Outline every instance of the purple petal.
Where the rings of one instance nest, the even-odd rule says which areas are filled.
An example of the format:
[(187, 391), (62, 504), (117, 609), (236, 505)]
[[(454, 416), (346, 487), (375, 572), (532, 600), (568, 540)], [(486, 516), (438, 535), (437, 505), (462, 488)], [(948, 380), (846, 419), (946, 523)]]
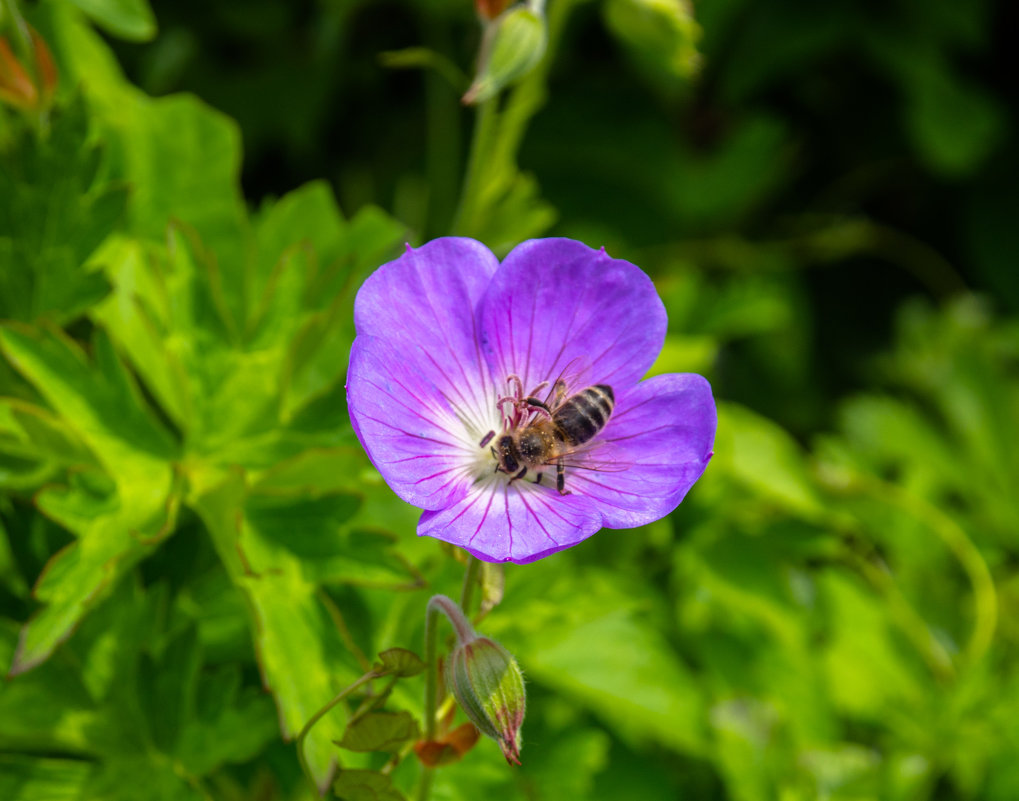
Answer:
[(435, 240), (382, 266), (365, 281), (358, 293), (355, 303), (355, 324), (358, 335), (376, 336), (388, 342), (408, 365), (452, 404), (471, 414), (494, 406), (494, 395), (489, 398), (487, 370), (479, 350), (475, 309), (498, 266), (495, 256), (479, 242), (461, 238), (445, 238)]
[(560, 496), (554, 489), (522, 481), (509, 484), (499, 477), (489, 481), (475, 485), (467, 495), (448, 508), (423, 512), (418, 525), (418, 534), (437, 538), (461, 547), (484, 561), (528, 563), (573, 545), (595, 533), (601, 526), (601, 516), (589, 499), (579, 496)]
[(425, 373), (383, 339), (359, 334), (352, 347), (347, 386), (349, 412), (354, 429), (373, 463), (394, 491), (407, 502), (425, 508), (438, 508), (454, 502), (466, 493), (473, 480), (470, 469), (479, 449), (453, 407)]
[(666, 312), (649, 277), (636, 266), (566, 238), (527, 241), (511, 251), (496, 273), (478, 308), (482, 344), (495, 383), (500, 386), (508, 374), (520, 375), (526, 390), (545, 380), (553, 380), (564, 370), (579, 362), (589, 366), (586, 384), (605, 383), (619, 389), (632, 386), (646, 373), (662, 348), (667, 324)]
[[(703, 472), (711, 456), (717, 422), (716, 411), (709, 384), (703, 377), (693, 374), (670, 374), (655, 377), (642, 382), (618, 397), (615, 411), (590, 452), (581, 457), (579, 467), (567, 468), (566, 485), (571, 492), (591, 498), (602, 514), (604, 527), (627, 528), (643, 525), (665, 516), (676, 507)], [(585, 464), (605, 470), (584, 469)]]

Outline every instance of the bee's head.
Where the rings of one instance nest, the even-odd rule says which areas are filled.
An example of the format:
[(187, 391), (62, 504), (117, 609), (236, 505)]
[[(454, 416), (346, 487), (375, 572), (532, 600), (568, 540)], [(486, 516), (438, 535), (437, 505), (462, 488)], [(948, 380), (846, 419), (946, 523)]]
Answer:
[(491, 452), (496, 457), (498, 464), (497, 470), (507, 473), (514, 474), (519, 470), (521, 460), (520, 455), (513, 437), (508, 434), (503, 434), (497, 438)]

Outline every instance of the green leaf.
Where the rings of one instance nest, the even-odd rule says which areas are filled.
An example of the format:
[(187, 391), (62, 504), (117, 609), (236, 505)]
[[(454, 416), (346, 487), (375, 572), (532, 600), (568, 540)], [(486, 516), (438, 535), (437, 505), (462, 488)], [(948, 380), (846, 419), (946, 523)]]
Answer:
[(165, 478), (169, 469), (166, 463), (174, 457), (176, 449), (173, 440), (157, 422), (145, 405), (137, 387), (117, 356), (108, 338), (99, 332), (93, 341), (94, 359), (91, 363), (74, 343), (55, 330), (36, 330), (5, 325), (0, 327), (0, 350), (19, 371), (34, 384), (45, 399), (84, 440), (111, 474), (118, 475), (126, 468), (141, 471), (133, 476), (137, 485), (153, 480), (150, 496), (165, 497)]
[[(119, 243), (107, 255), (117, 290), (98, 313), (185, 436), (185, 449), (201, 458), (221, 464), (237, 463), (252, 468), (267, 468), (310, 447), (322, 448), (350, 441), (341, 404), (311, 432), (304, 412), (329, 392), (342, 394), (341, 380), (347, 363), (335, 355), (348, 352), (353, 339), (352, 306), (360, 275), (378, 264), (364, 261), (389, 251), (400, 228), (376, 212), (362, 212), (349, 224), (343, 223), (329, 193), (315, 184), (266, 209), (256, 230), (258, 250), (247, 272), (242, 254), (231, 257), (180, 225), (172, 228), (169, 252)], [(284, 245), (290, 227), (300, 239)]]
[(196, 629), (192, 625), (167, 642), (159, 659), (144, 654), (139, 669), (139, 695), (141, 706), (145, 710), (150, 734), (155, 745), (165, 753), (172, 753), (175, 749), (183, 728), (194, 717), (195, 689), (202, 662), (202, 655)]
[(92, 799), (108, 799), (112, 801), (207, 801), (209, 795), (192, 780), (179, 774), (179, 767), (155, 752), (146, 754), (121, 756), (103, 761), (93, 780), (89, 784), (84, 797)]
[(732, 404), (719, 404), (719, 421), (714, 468), (727, 471), (735, 478), (753, 489), (762, 496), (807, 519), (823, 518), (826, 512), (809, 472), (805, 456), (791, 436), (771, 421), (745, 408)]
[(919, 706), (929, 689), (928, 683), (918, 680), (923, 676), (913, 668), (914, 662), (903, 659), (898, 640), (892, 634), (887, 610), (874, 598), (862, 590), (857, 581), (835, 574), (828, 574), (822, 585), (829, 607), (828, 621), (830, 640), (822, 655), (824, 667), (829, 678), (830, 698), (837, 708), (857, 718), (876, 722), (886, 720), (888, 715), (914, 705)]
[(96, 177), (99, 160), (99, 148), (87, 138), (88, 123), (83, 102), (77, 97), (68, 106), (57, 108), (48, 137), (24, 133), (11, 151), (0, 151), (0, 318), (29, 321), (46, 317), (60, 323), (74, 318), (109, 294), (110, 284), (102, 273), (85, 265), (90, 256), (107, 237), (124, 211), (127, 194), (124, 187)]
[(333, 790), (336, 796), (343, 801), (405, 801), (404, 795), (394, 788), (390, 777), (375, 771), (363, 770), (342, 770), (333, 785)]
[(342, 739), (336, 744), (350, 751), (364, 752), (381, 751), (396, 752), (406, 742), (420, 738), (420, 731), (416, 720), (408, 711), (398, 712), (372, 712), (354, 720), (349, 724)]
[(245, 526), (246, 552), (251, 565), (257, 571), (268, 569), (284, 560), (299, 564), (303, 576), (316, 582), (338, 582), (367, 586), (418, 587), (419, 580), (415, 572), (393, 547), (396, 538), (391, 535), (348, 525), (360, 504), (359, 495), (335, 494), (312, 499), (281, 499), (252, 496), (245, 508)]
[(57, 656), (25, 675), (18, 676), (9, 683), (10, 691), (0, 696), (0, 715), (7, 724), (0, 728), (0, 741), (19, 743), (32, 742), (37, 747), (60, 753), (85, 755), (106, 760), (138, 753), (148, 741), (144, 721), (138, 708), (135, 686), (139, 651), (158, 628), (156, 610), (163, 601), (161, 592), (144, 593), (134, 581), (123, 581), (99, 608), (87, 616)]
[(94, 362), (90, 363), (74, 344), (57, 333), (0, 326), (0, 350), (86, 442), (110, 476), (117, 476), (116, 503), (89, 495), (87, 487), (80, 486), (64, 497), (52, 492), (42, 496), (42, 507), (51, 509), (77, 533), (79, 539), (52, 557), (34, 591), (45, 605), (24, 628), (12, 672), (22, 672), (44, 660), (123, 573), (152, 550), (156, 539), (172, 531), (177, 506), (172, 497), (173, 475), (169, 462), (175, 451), (173, 441), (147, 410), (138, 390), (105, 337), (97, 334), (94, 344)]
[(700, 55), (697, 50), (697, 43), (700, 37), (700, 28), (694, 19), (691, 5), (670, 0), (611, 0), (604, 6), (607, 25), (627, 46), (634, 60), (652, 80), (663, 81), (667, 87), (670, 83), (685, 82), (695, 75), (700, 65)]
[(0, 754), (0, 796), (7, 801), (78, 801), (83, 798), (86, 786), (95, 769), (94, 765), (80, 760), (32, 757), (12, 754)]
[(515, 573), (498, 614), (485, 619), (485, 631), (514, 653), (529, 680), (541, 684), (587, 708), (611, 723), (622, 735), (634, 741), (652, 740), (680, 750), (700, 749), (704, 741), (704, 713), (702, 697), (695, 676), (672, 649), (660, 630), (637, 611), (638, 600), (621, 587), (618, 578), (591, 570), (556, 573), (556, 566), (548, 560), (530, 566), (526, 574)]
[(543, 748), (528, 752), (524, 768), (534, 785), (540, 788), (541, 797), (549, 799), (569, 799), (576, 801), (583, 799), (605, 797), (597, 793), (597, 776), (608, 766), (610, 738), (604, 731), (592, 728), (584, 728), (574, 725), (566, 729), (558, 731)]
[(0, 398), (0, 451), (28, 458), (49, 462), (68, 467), (97, 467), (98, 463), (81, 438), (64, 420), (42, 407), (12, 398)]
[[(20, 573), (10, 546), (10, 542), (1, 517), (0, 519), (0, 586), (4, 587), (16, 597), (25, 599), (28, 595), (29, 588), (27, 583)], [(0, 658), (0, 674), (4, 673), (10, 665)]]
[(147, 0), (69, 0), (97, 23), (116, 36), (133, 41), (148, 41), (156, 35), (156, 21)]
[[(237, 697), (235, 693), (220, 699), (215, 708), (204, 710), (200, 708), (198, 716), (187, 722), (180, 734), (175, 754), (190, 774), (198, 776), (207, 775), (226, 763), (242, 763), (256, 758), (268, 745), (279, 738), (279, 724), (270, 697), (253, 689)], [(199, 694), (215, 691), (220, 685), (209, 679), (199, 686)], [(220, 675), (234, 675), (239, 679), (238, 674), (224, 671)]]
[(397, 647), (388, 649), (378, 654), (382, 664), (374, 669), (378, 672), (383, 672), (403, 678), (414, 676), (424, 671), (425, 665), (422, 659), (413, 652), (407, 649)]
[[(336, 625), (316, 591), (315, 585), (303, 576), (301, 563), (281, 550), (275, 551), (279, 558), (266, 564), (257, 562), (265, 557), (265, 547), (246, 533), (242, 511), (246, 492), (242, 472), (237, 471), (192, 475), (193, 495), (189, 502), (201, 516), (233, 581), (246, 595), (250, 610), (250, 624), (264, 681), (275, 697), (284, 738), (294, 738), (308, 720), (341, 690), (363, 674), (342, 639)], [(318, 787), (328, 786), (336, 765), (334, 742), (342, 736), (343, 714), (342, 705), (318, 723), (305, 740), (305, 753)], [(253, 570), (254, 563), (265, 572)]]

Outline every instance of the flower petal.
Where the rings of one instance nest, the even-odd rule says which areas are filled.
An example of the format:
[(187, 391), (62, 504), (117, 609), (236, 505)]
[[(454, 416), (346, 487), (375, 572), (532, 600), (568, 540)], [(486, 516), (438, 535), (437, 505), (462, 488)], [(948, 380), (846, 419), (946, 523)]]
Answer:
[[(358, 293), (355, 303), (355, 324), (358, 335), (376, 336), (387, 341), (416, 372), (464, 414), (473, 416), (494, 406), (494, 390), (488, 391), (488, 372), (479, 351), (475, 309), (498, 266), (495, 256), (479, 242), (462, 238), (442, 238), (408, 251), (399, 258), (382, 266), (365, 281)], [(476, 428), (489, 425), (487, 419), (472, 420)]]
[(378, 337), (358, 335), (352, 348), (347, 387), (349, 412), (355, 431), (373, 463), (393, 490), (405, 501), (423, 508), (438, 508), (454, 502), (465, 494), (473, 481), (470, 466), (478, 450), (477, 443), (467, 438), (467, 430), (453, 408), (427, 375), (420, 371), (388, 342)]
[(572, 495), (560, 496), (553, 488), (523, 481), (510, 484), (501, 476), (493, 476), (492, 480), (476, 484), (466, 496), (447, 508), (423, 513), (418, 524), (418, 535), (431, 536), (461, 547), (484, 561), (525, 564), (576, 544), (596, 532), (601, 526), (600, 514), (588, 498)]
[(563, 238), (525, 241), (505, 258), (481, 301), (478, 311), (483, 350), (495, 383), (501, 386), (507, 375), (516, 374), (523, 380), (525, 391), (545, 380), (553, 380), (578, 359), (589, 365), (588, 384), (605, 383), (620, 389), (634, 385), (648, 370), (663, 346), (667, 323), (666, 312), (649, 277), (634, 264), (612, 258), (581, 243)]
[[(716, 411), (709, 384), (703, 377), (693, 374), (670, 374), (655, 377), (642, 382), (618, 398), (615, 411), (591, 451), (578, 459), (579, 467), (567, 468), (566, 485), (573, 493), (590, 498), (601, 511), (604, 526), (610, 528), (628, 528), (647, 524), (668, 514), (676, 507), (703, 472), (711, 456), (717, 422)], [(594, 467), (605, 466), (606, 472), (584, 468), (585, 462)]]

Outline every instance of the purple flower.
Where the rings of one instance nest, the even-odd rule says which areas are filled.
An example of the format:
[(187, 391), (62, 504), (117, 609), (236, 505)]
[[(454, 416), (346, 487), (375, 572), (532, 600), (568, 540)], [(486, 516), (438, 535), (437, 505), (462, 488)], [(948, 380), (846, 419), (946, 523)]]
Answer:
[(351, 423), (373, 463), (400, 498), (423, 509), (417, 532), (452, 543), (487, 561), (527, 563), (576, 544), (602, 528), (627, 528), (646, 524), (671, 513), (702, 473), (711, 457), (717, 415), (708, 382), (695, 374), (668, 374), (641, 381), (661, 350), (667, 327), (666, 312), (650, 279), (638, 267), (568, 239), (531, 240), (516, 247), (501, 264), (485, 246), (470, 239), (446, 238), (431, 242), (379, 268), (361, 287), (355, 303), (356, 338), (351, 353), (347, 390)]

